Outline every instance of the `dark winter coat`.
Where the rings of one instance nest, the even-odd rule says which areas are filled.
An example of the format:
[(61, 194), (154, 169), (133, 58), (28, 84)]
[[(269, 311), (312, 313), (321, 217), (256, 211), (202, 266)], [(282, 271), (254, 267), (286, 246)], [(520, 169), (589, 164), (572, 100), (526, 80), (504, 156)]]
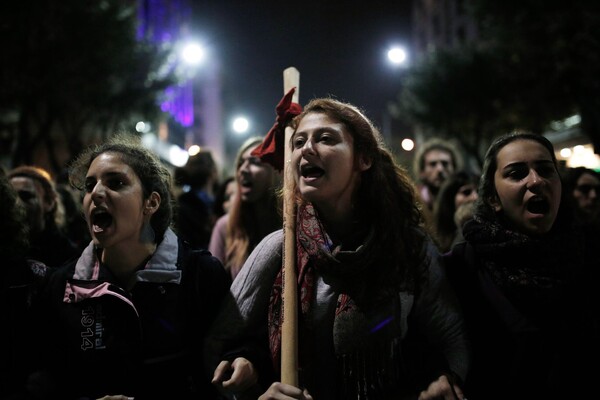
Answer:
[(471, 369), (465, 383), (465, 394), (467, 398), (483, 399), (576, 398), (575, 394), (588, 391), (590, 372), (597, 371), (597, 358), (591, 354), (597, 351), (595, 306), (590, 302), (591, 288), (588, 278), (590, 264), (584, 238), (577, 231), (571, 230), (565, 225), (559, 229), (555, 229), (544, 237), (534, 238), (506, 229), (499, 223), (476, 215), (474, 219), (466, 223), (463, 232), (466, 241), (456, 245), (444, 257), (448, 274), (463, 308), (468, 334), (473, 347), (473, 360)]
[(0, 376), (0, 399), (25, 399), (27, 376), (39, 367), (39, 358), (34, 345), (38, 340), (38, 336), (40, 316), (40, 294), (50, 270), (46, 265), (38, 261), (21, 258), (9, 260), (5, 259), (2, 262), (2, 274), (0, 274), (0, 314), (3, 320), (3, 325), (0, 336), (0, 362), (2, 372)]
[(48, 323), (40, 333), (40, 340), (44, 341), (48, 381), (43, 383), (47, 398), (78, 399), (120, 394), (140, 399), (161, 399), (216, 398), (216, 394), (210, 384), (209, 373), (202, 369), (202, 340), (218, 309), (221, 300), (229, 288), (230, 278), (218, 260), (204, 250), (191, 250), (169, 229), (153, 256), (135, 275), (135, 283), (129, 292), (120, 287), (108, 269), (98, 262), (93, 244), (86, 248), (77, 262), (66, 266), (53, 274), (48, 291)]

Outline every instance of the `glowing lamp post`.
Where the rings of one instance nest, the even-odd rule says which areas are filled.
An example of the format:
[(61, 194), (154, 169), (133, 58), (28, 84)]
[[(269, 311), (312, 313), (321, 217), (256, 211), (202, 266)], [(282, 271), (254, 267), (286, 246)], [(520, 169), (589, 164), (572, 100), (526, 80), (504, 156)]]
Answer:
[(388, 50), (387, 55), (389, 62), (393, 65), (397, 66), (401, 66), (405, 64), (407, 60), (407, 54), (404, 48), (403, 48), (399, 46), (394, 46)]
[(249, 124), (249, 120), (245, 117), (237, 117), (233, 120), (232, 127), (233, 131), (238, 135), (242, 135), (248, 132), (250, 123)]
[(189, 65), (194, 66), (198, 65), (204, 61), (206, 56), (205, 49), (196, 43), (188, 43), (182, 48), (181, 56), (184, 62)]

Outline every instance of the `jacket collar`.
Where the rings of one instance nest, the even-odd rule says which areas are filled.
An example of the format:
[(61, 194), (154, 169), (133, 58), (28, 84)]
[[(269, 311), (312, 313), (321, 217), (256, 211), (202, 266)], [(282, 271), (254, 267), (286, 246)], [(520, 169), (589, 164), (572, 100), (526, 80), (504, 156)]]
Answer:
[[(171, 229), (167, 229), (161, 242), (152, 256), (143, 269), (136, 271), (133, 280), (137, 282), (174, 283), (180, 284), (181, 279), (181, 271), (177, 267), (177, 262), (179, 247), (177, 236)], [(76, 264), (73, 278), (80, 280), (97, 280), (99, 276), (101, 266), (97, 258), (94, 243), (90, 242), (81, 255)]]

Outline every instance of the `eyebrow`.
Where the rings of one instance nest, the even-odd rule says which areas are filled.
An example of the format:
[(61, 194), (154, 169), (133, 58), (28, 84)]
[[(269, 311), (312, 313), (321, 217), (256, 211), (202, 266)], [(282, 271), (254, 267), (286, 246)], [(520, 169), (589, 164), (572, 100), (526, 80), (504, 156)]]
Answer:
[[(330, 132), (329, 133), (341, 134), (339, 135), (343, 134), (343, 130), (336, 129), (330, 126), (326, 126), (322, 127), (319, 127), (313, 130), (314, 134), (318, 134)], [(307, 134), (307, 131), (297, 131), (293, 134), (292, 138), (302, 134)]]
[[(506, 165), (502, 170), (507, 169), (513, 167), (524, 165), (528, 164), (528, 162), (521, 161), (517, 161), (517, 162), (510, 163)], [(542, 159), (544, 160), (537, 160), (533, 161), (534, 166), (535, 165), (542, 165), (549, 164), (554, 165), (554, 163), (552, 160), (548, 160)]]
[[(107, 172), (100, 175), (104, 178), (123, 177), (127, 177), (127, 174), (122, 172)], [(95, 179), (95, 177), (93, 176), (86, 176), (86, 180), (91, 179)]]

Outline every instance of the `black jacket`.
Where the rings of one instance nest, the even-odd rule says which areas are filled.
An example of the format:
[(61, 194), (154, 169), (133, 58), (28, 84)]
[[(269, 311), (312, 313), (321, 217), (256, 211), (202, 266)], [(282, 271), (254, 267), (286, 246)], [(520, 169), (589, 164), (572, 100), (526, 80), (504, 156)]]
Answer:
[(597, 363), (598, 349), (596, 332), (597, 308), (590, 301), (593, 283), (586, 277), (590, 271), (584, 239), (576, 232), (565, 228), (551, 232), (543, 238), (532, 238), (504, 228), (496, 223), (478, 217), (464, 226), (465, 242), (455, 245), (451, 251), (444, 255), (448, 276), (462, 305), (473, 354), (473, 363), (465, 384), (465, 397), (479, 399), (556, 399), (584, 397), (598, 371)]
[(214, 318), (222, 298), (229, 290), (230, 278), (218, 260), (204, 250), (192, 250), (169, 229), (155, 253), (145, 266), (136, 273), (136, 282), (130, 292), (119, 287), (108, 269), (98, 263), (92, 244), (85, 250), (79, 260), (62, 268), (51, 277), (47, 293), (47, 322), (39, 336), (44, 344), (43, 352), (47, 367), (38, 385), (46, 398), (81, 399), (120, 394), (141, 399), (158, 399), (219, 398), (210, 384), (211, 373), (202, 369), (202, 343), (204, 335)]
[(38, 261), (20, 258), (16, 259), (4, 259), (2, 263), (3, 271), (0, 275), (0, 313), (3, 319), (3, 326), (0, 332), (0, 364), (2, 372), (0, 376), (0, 400), (8, 399), (12, 400), (26, 398), (26, 384), (28, 375), (39, 368), (39, 356), (34, 345), (38, 340), (38, 333), (40, 316), (40, 294), (50, 269), (44, 264)]

